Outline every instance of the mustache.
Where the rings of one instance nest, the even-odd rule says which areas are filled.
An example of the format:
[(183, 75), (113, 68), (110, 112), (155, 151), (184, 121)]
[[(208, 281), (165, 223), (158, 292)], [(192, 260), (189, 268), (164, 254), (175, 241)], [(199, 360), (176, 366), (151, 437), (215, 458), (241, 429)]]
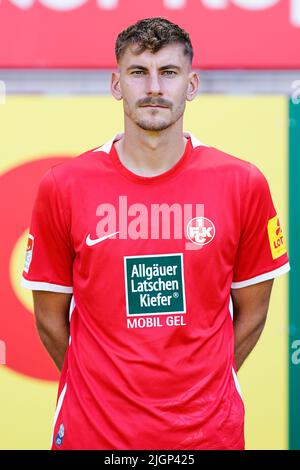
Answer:
[(153, 98), (148, 97), (138, 100), (137, 105), (138, 106), (161, 106), (165, 107), (172, 108), (173, 104), (169, 101), (162, 98)]

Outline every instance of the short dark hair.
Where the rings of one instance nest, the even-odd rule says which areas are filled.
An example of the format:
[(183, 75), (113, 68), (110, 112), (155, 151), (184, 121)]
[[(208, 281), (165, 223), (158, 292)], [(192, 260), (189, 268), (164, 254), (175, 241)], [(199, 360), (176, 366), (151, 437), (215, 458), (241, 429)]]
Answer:
[(125, 29), (118, 35), (115, 46), (115, 53), (118, 64), (128, 46), (133, 45), (137, 45), (135, 52), (137, 55), (149, 49), (152, 53), (155, 53), (168, 44), (177, 43), (181, 43), (184, 47), (184, 54), (189, 56), (191, 63), (193, 59), (193, 47), (188, 33), (176, 24), (162, 17), (155, 17), (143, 19)]

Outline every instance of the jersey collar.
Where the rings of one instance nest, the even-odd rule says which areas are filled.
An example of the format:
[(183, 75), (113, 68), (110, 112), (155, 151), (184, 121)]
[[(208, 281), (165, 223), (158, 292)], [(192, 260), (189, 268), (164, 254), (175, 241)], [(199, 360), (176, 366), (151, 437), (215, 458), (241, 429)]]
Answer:
[[(116, 134), (111, 139), (99, 147), (92, 151), (95, 151), (93, 152), (100, 151), (109, 154), (111, 150), (113, 143), (119, 140), (123, 137), (124, 133), (121, 132)], [(184, 132), (184, 136), (191, 139), (192, 146), (194, 148), (201, 146), (207, 146), (207, 145), (200, 141), (190, 133), (188, 132)]]

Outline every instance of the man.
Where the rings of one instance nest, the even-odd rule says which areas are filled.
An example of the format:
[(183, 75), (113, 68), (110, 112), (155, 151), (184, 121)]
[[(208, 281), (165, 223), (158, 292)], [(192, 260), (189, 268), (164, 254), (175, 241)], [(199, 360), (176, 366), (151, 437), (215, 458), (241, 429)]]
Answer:
[(125, 132), (103, 145), (65, 163), (53, 167), (42, 180), (34, 208), (22, 284), (33, 291), (35, 316), (40, 337), (61, 373), (52, 444), (54, 449), (244, 449), (244, 410), (236, 372), (257, 342), (265, 323), (273, 278), (290, 270), (279, 222), (265, 178), (255, 166), (203, 144), (192, 136), (183, 132), (183, 116), (186, 102), (195, 99), (199, 84), (198, 76), (191, 68), (193, 53), (189, 35), (178, 26), (163, 18), (150, 18), (138, 22), (119, 34), (116, 44), (118, 70), (112, 74), (111, 91), (116, 100), (123, 100)]

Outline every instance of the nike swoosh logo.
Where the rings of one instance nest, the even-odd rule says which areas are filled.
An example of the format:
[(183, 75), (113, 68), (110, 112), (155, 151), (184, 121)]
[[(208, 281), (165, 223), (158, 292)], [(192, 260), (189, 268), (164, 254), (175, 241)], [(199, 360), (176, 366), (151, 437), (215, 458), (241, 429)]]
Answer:
[(93, 246), (107, 239), (108, 238), (113, 236), (119, 233), (120, 232), (116, 232), (109, 234), (97, 239), (92, 239), (90, 238), (90, 234), (88, 234), (86, 238), (86, 242), (87, 246)]

